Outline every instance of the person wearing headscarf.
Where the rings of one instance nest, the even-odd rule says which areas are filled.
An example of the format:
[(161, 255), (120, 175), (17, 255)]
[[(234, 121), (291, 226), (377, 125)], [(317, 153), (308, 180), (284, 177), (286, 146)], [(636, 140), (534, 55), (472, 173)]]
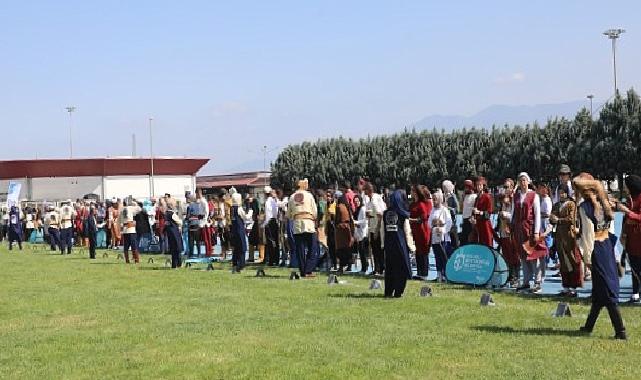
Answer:
[(416, 246), (416, 256), (417, 276), (423, 278), (427, 278), (429, 265), (428, 260), (431, 236), (431, 229), (428, 220), (433, 207), (430, 191), (425, 185), (417, 185), (412, 187), (412, 198), (413, 202), (410, 205), (410, 224), (414, 241)]
[(579, 207), (579, 213), (580, 227), (578, 243), (584, 261), (587, 267), (591, 268), (592, 280), (591, 309), (585, 324), (580, 330), (587, 333), (591, 333), (602, 308), (607, 308), (612, 325), (615, 331), (615, 339), (627, 339), (626, 332), (618, 305), (619, 289), (618, 267), (616, 261), (613, 243), (610, 237), (614, 227), (614, 215), (601, 182), (595, 179), (590, 175), (585, 173), (574, 178), (573, 183), (577, 191), (584, 200)]
[(339, 198), (336, 209), (335, 222), (335, 237), (336, 253), (339, 263), (339, 273), (342, 273), (344, 269), (349, 270), (352, 264), (352, 247), (354, 243), (354, 226), (351, 206), (348, 198), (344, 195)]
[(96, 217), (96, 209), (92, 206), (89, 210), (87, 216), (84, 221), (83, 229), (84, 235), (88, 240), (89, 246), (89, 255), (90, 259), (96, 259), (96, 252), (97, 230), (98, 232)]
[(369, 234), (368, 221), (362, 195), (358, 194), (354, 197), (354, 201), (356, 208), (354, 215), (354, 224), (355, 226), (354, 237), (356, 241), (357, 250), (361, 264), (360, 274), (366, 274), (369, 266)]
[(473, 233), (474, 227), (472, 224), (470, 219), (472, 216), (473, 211), (477, 196), (478, 196), (474, 189), (474, 182), (469, 179), (464, 181), (464, 193), (462, 211), (462, 223), (461, 232), (459, 236), (459, 241), (461, 246), (469, 243), (469, 239), (471, 234)]
[(232, 265), (235, 269), (234, 272), (240, 272), (245, 266), (245, 260), (247, 248), (247, 244), (245, 228), (245, 223), (247, 216), (242, 206), (242, 198), (241, 194), (236, 192), (232, 194), (231, 221), (231, 227), (230, 231), (232, 247)]
[(404, 190), (395, 190), (390, 196), (388, 209), (384, 212), (381, 228), (381, 245), (384, 250), (385, 256), (385, 286), (384, 293), (385, 297), (393, 297), (398, 298), (403, 295), (406, 285), (408, 279), (412, 278), (412, 272), (410, 258), (410, 252), (414, 252), (416, 249), (412, 235), (409, 219), (410, 215), (408, 207), (407, 197)]
[(521, 265), (519, 252), (516, 248), (512, 239), (511, 222), (513, 209), (514, 182), (511, 178), (507, 178), (504, 182), (501, 197), (497, 222), (498, 227), (499, 245), (502, 256), (506, 262), (509, 270), (508, 277), (508, 281), (513, 288), (517, 288), (519, 284)]
[(475, 231), (476, 241), (493, 249), (494, 245), (492, 222), (490, 218), (493, 211), (493, 200), (488, 190), (486, 178), (482, 177), (478, 177), (475, 182), (477, 197), (472, 212), (472, 219)]
[(165, 224), (164, 229), (167, 239), (167, 246), (171, 256), (171, 262), (172, 268), (177, 268), (181, 267), (181, 254), (183, 250), (182, 225), (182, 221), (177, 212), (175, 199), (170, 198), (166, 200), (166, 205), (160, 209), (164, 211), (163, 220)]
[[(622, 244), (625, 246), (626, 253), (632, 272), (632, 294), (629, 303), (640, 303), (639, 294), (641, 283), (641, 177), (634, 175), (628, 175), (624, 181), (625, 187), (629, 195), (627, 202), (627, 206), (622, 204), (617, 204), (617, 209), (624, 213), (623, 232), (621, 239)], [(625, 265), (625, 262), (620, 263)]]
[[(513, 212), (512, 216), (511, 227), (513, 243), (515, 248), (519, 254), (523, 271), (523, 281), (521, 286), (516, 289), (520, 291), (530, 290), (534, 293), (539, 293), (542, 291), (541, 286), (544, 276), (545, 266), (545, 258), (534, 255), (530, 255), (525, 251), (524, 244), (528, 243), (532, 246), (536, 245), (540, 237), (541, 216), (540, 211), (540, 199), (537, 193), (530, 188), (531, 180), (529, 176), (526, 172), (521, 172), (517, 178), (518, 187), (513, 198), (512, 208)], [(534, 288), (530, 287), (530, 280), (534, 280)]]
[(309, 185), (307, 179), (298, 182), (298, 189), (289, 197), (287, 207), (287, 216), (293, 225), (292, 231), (294, 239), (294, 249), (301, 277), (314, 277), (313, 271), (316, 266), (317, 258), (316, 254), (317, 250), (315, 246), (318, 242), (316, 232), (316, 225), (318, 209), (314, 197), (308, 190)]
[(450, 230), (453, 224), (449, 208), (445, 205), (443, 193), (439, 190), (432, 195), (434, 206), (428, 219), (428, 224), (431, 228), (431, 246), (434, 254), (437, 274), (436, 281), (441, 282), (446, 281), (446, 275), (445, 271), (448, 258), (451, 251), (451, 244)]
[(570, 194), (569, 187), (565, 184), (561, 184), (558, 189), (559, 202), (553, 207), (553, 211), (550, 217), (550, 223), (555, 226), (554, 238), (560, 266), (563, 290), (558, 294), (562, 296), (577, 297), (576, 288), (583, 287), (583, 278), (581, 256), (580, 252), (576, 244), (576, 236), (577, 206)]
[(444, 180), (441, 186), (443, 194), (445, 206), (449, 209), (451, 217), (452, 223), (452, 227), (450, 231), (450, 235), (451, 245), (452, 249), (456, 249), (459, 245), (458, 230), (457, 221), (456, 217), (459, 210), (459, 202), (455, 191), (455, 187), (453, 183), (449, 180)]
[(20, 210), (15, 206), (11, 206), (9, 214), (8, 234), (9, 246), (9, 250), (13, 250), (13, 244), (16, 243), (18, 244), (19, 250), (22, 250), (22, 236), (23, 232), (22, 228), (22, 224), (20, 216)]

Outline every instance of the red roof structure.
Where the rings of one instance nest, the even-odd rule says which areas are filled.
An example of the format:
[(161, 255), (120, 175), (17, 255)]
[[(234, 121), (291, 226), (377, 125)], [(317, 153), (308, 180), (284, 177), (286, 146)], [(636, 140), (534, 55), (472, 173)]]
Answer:
[(234, 186), (235, 187), (247, 186), (248, 187), (258, 187), (270, 183), (269, 172), (250, 172), (246, 173), (238, 173), (232, 174), (197, 177), (197, 188), (221, 188)]
[[(147, 158), (128, 158), (99, 158), (77, 159), (45, 159), (0, 161), (0, 179), (63, 177), (104, 176), (149, 175), (151, 171), (151, 160)], [(154, 175), (194, 175), (210, 160), (203, 158), (161, 158), (153, 158), (154, 170)]]

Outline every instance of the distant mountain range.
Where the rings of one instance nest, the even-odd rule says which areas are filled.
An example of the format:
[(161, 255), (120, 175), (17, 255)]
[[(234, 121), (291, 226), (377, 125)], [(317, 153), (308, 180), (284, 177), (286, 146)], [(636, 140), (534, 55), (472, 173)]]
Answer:
[[(573, 119), (578, 111), (583, 107), (589, 107), (589, 103), (585, 101), (575, 101), (565, 103), (515, 106), (503, 105), (492, 105), (471, 116), (449, 115), (434, 115), (423, 118), (411, 126), (417, 129), (431, 129), (433, 128), (449, 130), (474, 127), (481, 128), (490, 128), (494, 125), (498, 126), (502, 126), (506, 124), (513, 125), (519, 125), (532, 124), (536, 121), (540, 125), (544, 124), (550, 119), (565, 117), (567, 119)], [(594, 103), (593, 107), (595, 114), (598, 105)]]

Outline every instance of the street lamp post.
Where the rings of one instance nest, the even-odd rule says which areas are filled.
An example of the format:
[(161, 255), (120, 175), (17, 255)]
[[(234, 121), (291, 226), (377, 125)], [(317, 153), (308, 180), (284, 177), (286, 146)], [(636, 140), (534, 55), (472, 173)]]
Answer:
[(592, 94), (587, 95), (587, 97), (590, 101), (590, 113), (591, 121), (593, 118), (593, 101), (594, 95)]
[(609, 29), (602, 33), (606, 36), (612, 41), (613, 65), (614, 81), (615, 97), (618, 89), (617, 85), (617, 81), (616, 58), (616, 41), (625, 30), (620, 28), (618, 29)]
[(73, 153), (72, 134), (72, 123), (73, 125), (72, 113), (76, 110), (76, 106), (70, 106), (66, 107), (66, 109), (69, 114), (69, 140), (70, 158), (73, 158)]
[(148, 118), (149, 124), (150, 146), (150, 162), (151, 166), (150, 177), (150, 199), (153, 198), (154, 194), (154, 161), (153, 156), (154, 158), (153, 147), (153, 141), (152, 124), (153, 118)]

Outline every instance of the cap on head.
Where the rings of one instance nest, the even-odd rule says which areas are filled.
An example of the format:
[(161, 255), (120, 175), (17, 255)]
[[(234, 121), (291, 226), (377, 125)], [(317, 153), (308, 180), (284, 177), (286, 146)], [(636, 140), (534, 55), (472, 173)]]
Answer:
[(566, 164), (562, 164), (558, 172), (559, 175), (565, 174), (566, 175), (571, 175), (571, 171), (570, 167)]

